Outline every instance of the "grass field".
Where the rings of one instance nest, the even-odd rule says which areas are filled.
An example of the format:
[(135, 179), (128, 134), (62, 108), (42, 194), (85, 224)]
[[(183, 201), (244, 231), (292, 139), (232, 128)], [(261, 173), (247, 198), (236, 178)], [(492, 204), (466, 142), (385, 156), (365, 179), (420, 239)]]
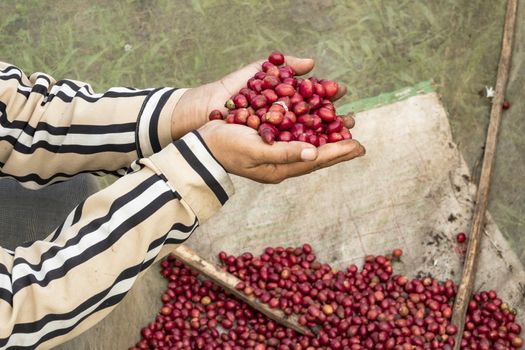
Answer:
[[(194, 86), (215, 79), (253, 60), (266, 56), (270, 50), (278, 49), (290, 54), (317, 58), (316, 74), (346, 82), (350, 91), (341, 103), (372, 96), (425, 80), (434, 79), (448, 111), (454, 135), (470, 167), (475, 172), (479, 164), (488, 118), (489, 104), (477, 94), (486, 85), (494, 85), (505, 9), (504, 1), (479, 0), (399, 1), (372, 0), (364, 1), (307, 0), (287, 1), (212, 0), (156, 1), (136, 0), (118, 1), (25, 1), (3, 0), (0, 5), (0, 59), (20, 66), (28, 72), (45, 71), (59, 78), (67, 77), (90, 82), (98, 90), (117, 85), (140, 87), (161, 86)], [(497, 194), (493, 196), (492, 211), (501, 227), (507, 234), (517, 238), (525, 227), (525, 185), (521, 183), (516, 196), (515, 169), (499, 162)], [(515, 127), (503, 132), (508, 136), (506, 150), (525, 153), (525, 145)], [(525, 130), (525, 126), (522, 121), (517, 130)], [(513, 161), (522, 161), (524, 157), (519, 155)]]

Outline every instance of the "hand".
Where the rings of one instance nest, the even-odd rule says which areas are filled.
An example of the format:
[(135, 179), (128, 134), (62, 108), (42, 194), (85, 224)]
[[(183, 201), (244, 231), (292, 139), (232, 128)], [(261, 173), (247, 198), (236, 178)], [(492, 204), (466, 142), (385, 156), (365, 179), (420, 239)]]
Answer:
[(307, 143), (298, 141), (288, 142), (276, 142), (272, 145), (266, 144), (255, 130), (244, 125), (228, 124), (221, 120), (215, 120), (204, 125), (198, 131), (215, 157), (227, 172), (264, 183), (278, 183), (288, 178), (307, 174), (313, 171), (364, 155), (366, 151), (357, 140), (346, 140), (335, 143), (326, 144), (318, 148)]
[[(261, 70), (261, 66), (264, 60), (260, 60), (249, 65), (217, 81), (186, 91), (179, 101), (172, 115), (172, 137), (175, 141), (192, 130), (199, 128), (207, 122), (209, 114), (213, 109), (218, 109), (225, 113), (226, 111), (224, 104), (227, 100), (245, 86), (248, 79)], [(285, 63), (293, 68), (298, 75), (302, 75), (306, 74), (312, 70), (315, 62), (311, 59), (303, 59), (290, 56), (285, 56)], [(343, 96), (346, 92), (346, 87), (340, 83), (338, 92), (333, 99), (335, 100)]]

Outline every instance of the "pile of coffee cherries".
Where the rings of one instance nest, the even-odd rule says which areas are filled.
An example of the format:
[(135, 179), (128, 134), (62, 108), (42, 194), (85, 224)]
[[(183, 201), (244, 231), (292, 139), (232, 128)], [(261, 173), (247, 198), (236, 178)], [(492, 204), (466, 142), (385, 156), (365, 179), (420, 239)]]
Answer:
[[(387, 256), (367, 256), (361, 269), (351, 264), (345, 271), (338, 271), (329, 265), (318, 261), (310, 245), (306, 244), (297, 248), (268, 247), (258, 257), (248, 252), (236, 257), (222, 252), (218, 256), (224, 269), (242, 279), (237, 288), (274, 308), (280, 308), (284, 313), (298, 317), (299, 323), (315, 331), (316, 335), (305, 336), (283, 327), (238, 300), (213, 283), (200, 277), (171, 256), (162, 262), (162, 274), (168, 281), (168, 287), (161, 299), (164, 304), (155, 320), (141, 331), (142, 338), (132, 349), (158, 349), (293, 350), (330, 349), (338, 350), (381, 349), (409, 350), (430, 349), (452, 350), (457, 327), (450, 323), (456, 287), (451, 280), (440, 282), (431, 277), (413, 279), (393, 273), (393, 263), (402, 257), (403, 252), (398, 248)], [(515, 321), (515, 313), (492, 291), (477, 293), (470, 302), (461, 349), (491, 350), (516, 349), (522, 347), (521, 328)]]
[(213, 110), (209, 116), (209, 120), (225, 119), (227, 123), (234, 123), (248, 126), (258, 131), (263, 140), (270, 145), (276, 140), (289, 142), (294, 140), (307, 142), (316, 146), (353, 138), (348, 129), (353, 126), (353, 119), (337, 116), (332, 100), (338, 93), (338, 85), (335, 81), (318, 79), (314, 77), (306, 78), (296, 77), (294, 70), (291, 66), (284, 65), (285, 61), (283, 54), (274, 51), (262, 65), (262, 71), (257, 72), (238, 93), (226, 101), (225, 105), (230, 112), (225, 116), (218, 110)]

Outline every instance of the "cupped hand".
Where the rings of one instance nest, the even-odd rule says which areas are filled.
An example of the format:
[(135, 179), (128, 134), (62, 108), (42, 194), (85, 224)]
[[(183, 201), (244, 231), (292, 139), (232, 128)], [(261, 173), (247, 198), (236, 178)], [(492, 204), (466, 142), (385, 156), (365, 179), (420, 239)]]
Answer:
[(258, 182), (267, 183), (278, 183), (288, 178), (307, 174), (313, 171), (361, 156), (365, 154), (365, 148), (356, 140), (347, 140), (326, 144), (318, 148), (307, 143), (298, 141), (288, 142), (276, 142), (272, 145), (265, 144), (255, 130), (244, 125), (228, 124), (221, 120), (217, 120), (208, 123), (197, 130), (215, 157), (229, 173), (248, 178)]
[[(208, 121), (208, 115), (212, 110), (217, 109), (225, 113), (226, 111), (224, 104), (230, 97), (238, 92), (241, 88), (245, 87), (248, 80), (259, 71), (264, 60), (259, 60), (235, 72), (228, 75), (217, 81), (195, 88), (190, 89), (184, 93), (174, 110), (172, 116), (172, 125), (171, 130), (173, 139), (176, 140), (192, 130), (197, 129), (203, 125)], [(285, 56), (285, 64), (291, 66), (298, 76), (306, 74), (312, 70), (314, 66), (314, 60), (306, 58), (306, 59), (289, 56)], [(339, 90), (333, 99), (335, 100), (343, 96), (346, 92), (346, 88), (343, 84), (339, 84)]]

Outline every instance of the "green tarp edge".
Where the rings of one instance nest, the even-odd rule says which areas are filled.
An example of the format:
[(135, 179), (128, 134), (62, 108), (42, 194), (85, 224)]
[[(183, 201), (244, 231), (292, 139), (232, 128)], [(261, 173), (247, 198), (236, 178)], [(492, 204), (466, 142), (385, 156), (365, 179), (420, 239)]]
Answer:
[(376, 96), (355, 101), (341, 106), (337, 108), (337, 112), (342, 115), (351, 112), (349, 111), (358, 112), (379, 107), (406, 99), (413, 96), (429, 93), (435, 91), (433, 80), (426, 80), (418, 83), (412, 86), (403, 88), (390, 92), (383, 93)]

